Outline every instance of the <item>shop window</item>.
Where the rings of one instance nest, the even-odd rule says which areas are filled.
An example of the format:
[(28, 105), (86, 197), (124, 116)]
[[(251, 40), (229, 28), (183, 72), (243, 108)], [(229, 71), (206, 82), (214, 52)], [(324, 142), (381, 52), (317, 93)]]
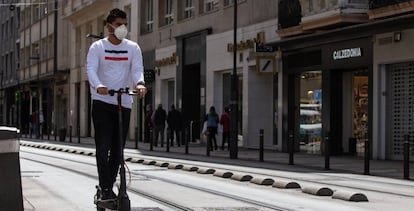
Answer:
[(299, 95), (300, 99), (299, 128), (300, 150), (308, 153), (315, 154), (320, 154), (321, 141), (322, 121), (321, 115), (322, 107), (322, 71), (309, 71), (301, 74), (300, 76)]

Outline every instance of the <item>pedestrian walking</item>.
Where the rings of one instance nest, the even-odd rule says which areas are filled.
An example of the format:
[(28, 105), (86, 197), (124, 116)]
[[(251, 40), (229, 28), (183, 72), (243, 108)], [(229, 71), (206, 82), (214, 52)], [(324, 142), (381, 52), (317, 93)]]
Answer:
[(175, 145), (174, 144), (174, 134), (175, 132), (177, 146), (179, 146), (181, 145), (180, 140), (181, 140), (180, 136), (182, 129), (183, 125), (181, 112), (176, 109), (174, 105), (171, 105), (170, 112), (169, 110), (167, 120), (169, 131), (169, 137), (171, 142), (171, 146)]
[(221, 124), (223, 128), (222, 135), (222, 144), (221, 149), (224, 150), (224, 146), (227, 141), (227, 150), (229, 150), (229, 146), (230, 130), (230, 120), (229, 107), (226, 106), (224, 109), (224, 111), (221, 116), (220, 119), (220, 124)]
[(217, 150), (217, 144), (216, 137), (219, 120), (219, 117), (215, 110), (215, 106), (211, 106), (209, 110), (209, 113), (205, 116), (204, 121), (208, 122), (207, 123), (207, 133), (208, 131), (207, 138), (207, 142), (209, 150), (212, 151), (213, 149), (213, 143), (214, 145), (214, 149)]
[(153, 126), (151, 118), (153, 114), (152, 104), (147, 104), (146, 107), (144, 123), (144, 142), (147, 143), (151, 141), (152, 137)]
[(144, 83), (142, 53), (138, 44), (125, 38), (128, 32), (126, 27), (127, 23), (127, 16), (125, 12), (116, 8), (110, 11), (106, 18), (106, 28), (108, 31), (108, 36), (95, 42), (90, 46), (86, 61), (86, 70), (90, 86), (92, 103), (92, 116), (95, 132), (95, 141), (97, 166), (100, 190), (102, 190), (98, 200), (107, 201), (116, 199), (116, 196), (112, 189), (115, 182), (120, 164), (122, 151), (118, 133), (122, 129), (124, 136), (122, 140), (124, 146), (128, 132), (132, 102), (132, 96), (126, 95), (122, 95), (122, 128), (119, 127), (118, 116), (117, 96), (112, 96), (108, 95), (108, 90), (112, 89), (117, 90), (121, 88), (130, 87), (136, 89), (139, 97), (143, 97), (146, 93), (146, 88)]
[(158, 144), (158, 138), (160, 135), (160, 139), (161, 147), (163, 147), (164, 143), (164, 137), (165, 123), (167, 118), (167, 114), (165, 110), (163, 109), (162, 104), (159, 104), (156, 110), (153, 115), (153, 119), (152, 117), (155, 132), (154, 139), (154, 146), (157, 146)]

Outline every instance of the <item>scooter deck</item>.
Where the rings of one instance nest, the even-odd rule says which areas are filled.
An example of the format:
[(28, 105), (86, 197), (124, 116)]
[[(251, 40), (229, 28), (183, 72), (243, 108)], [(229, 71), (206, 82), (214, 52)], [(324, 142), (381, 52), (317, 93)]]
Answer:
[(118, 204), (116, 199), (112, 200), (107, 200), (103, 201), (99, 200), (96, 201), (96, 206), (100, 208), (108, 209), (113, 210), (117, 210), (118, 208)]

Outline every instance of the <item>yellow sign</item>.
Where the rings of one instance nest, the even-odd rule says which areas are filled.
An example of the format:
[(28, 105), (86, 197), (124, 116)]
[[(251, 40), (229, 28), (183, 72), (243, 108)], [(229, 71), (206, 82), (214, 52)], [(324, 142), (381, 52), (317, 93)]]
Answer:
[(258, 73), (272, 73), (276, 72), (276, 59), (274, 55), (263, 55), (261, 56), (257, 56), (256, 59), (256, 68)]
[[(265, 36), (264, 32), (258, 32), (256, 38), (252, 39), (249, 39), (244, 41), (240, 41), (237, 45), (237, 51), (242, 51), (248, 49), (254, 48), (255, 46), (255, 44), (264, 44), (265, 42)], [(228, 43), (227, 46), (227, 51), (229, 52), (233, 52), (234, 47), (233, 43)]]
[(175, 52), (172, 55), (172, 56), (160, 59), (161, 60), (155, 60), (154, 64), (155, 64), (156, 68), (157, 67), (165, 66), (175, 64), (177, 63), (177, 56)]

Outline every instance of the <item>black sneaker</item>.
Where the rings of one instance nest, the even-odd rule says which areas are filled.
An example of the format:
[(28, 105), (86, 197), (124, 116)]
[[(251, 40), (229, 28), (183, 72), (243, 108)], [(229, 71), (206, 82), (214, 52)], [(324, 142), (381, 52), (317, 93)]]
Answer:
[(115, 193), (110, 189), (103, 189), (101, 193), (101, 197), (100, 200), (102, 201), (106, 201), (115, 200), (117, 197)]

